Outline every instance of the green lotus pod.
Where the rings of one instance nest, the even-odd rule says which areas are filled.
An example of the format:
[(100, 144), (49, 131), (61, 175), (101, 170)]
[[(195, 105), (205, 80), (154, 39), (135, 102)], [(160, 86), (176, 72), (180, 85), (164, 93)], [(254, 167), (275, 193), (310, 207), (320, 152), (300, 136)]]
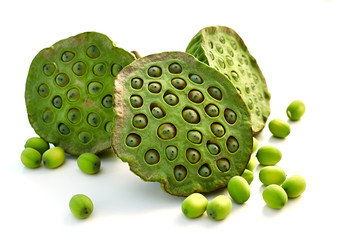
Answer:
[[(189, 54), (178, 52), (165, 52), (144, 57), (135, 61), (123, 69), (115, 81), (114, 109), (115, 115), (112, 137), (113, 148), (118, 157), (129, 164), (131, 170), (145, 181), (158, 181), (166, 192), (174, 195), (187, 196), (195, 192), (210, 192), (226, 186), (231, 177), (242, 173), (246, 166), (252, 150), (252, 133), (249, 113), (246, 106), (241, 97), (231, 83), (227, 82), (222, 74), (199, 61)], [(225, 109), (230, 111), (238, 117), (233, 121), (229, 122), (224, 116)], [(156, 83), (162, 86), (160, 92), (149, 91), (148, 85)], [(141, 107), (132, 103), (134, 96), (143, 99)], [(134, 120), (140, 115), (146, 124), (142, 124)], [(211, 114), (208, 106), (212, 106), (218, 114)], [(142, 84), (134, 84), (132, 79), (141, 79)], [(191, 97), (193, 92), (201, 98)]]
[[(252, 127), (254, 133), (261, 131), (264, 127), (267, 120), (270, 114), (270, 96), (265, 79), (254, 57), (249, 52), (244, 42), (236, 32), (228, 27), (220, 26), (207, 27), (199, 31), (193, 38), (187, 47), (186, 52), (192, 54), (201, 61), (216, 69), (226, 76), (226, 80), (230, 81), (238, 90), (247, 105), (251, 115)], [(217, 90), (211, 89), (215, 92)]]
[(46, 141), (62, 148), (67, 152), (74, 155), (79, 155), (86, 152), (97, 153), (110, 147), (110, 132), (114, 114), (112, 108), (114, 79), (123, 68), (135, 59), (133, 55), (120, 48), (116, 47), (107, 36), (94, 32), (87, 32), (59, 41), (49, 48), (43, 49), (36, 55), (31, 64), (27, 78), (25, 93), (25, 100), (30, 124), (38, 135)]

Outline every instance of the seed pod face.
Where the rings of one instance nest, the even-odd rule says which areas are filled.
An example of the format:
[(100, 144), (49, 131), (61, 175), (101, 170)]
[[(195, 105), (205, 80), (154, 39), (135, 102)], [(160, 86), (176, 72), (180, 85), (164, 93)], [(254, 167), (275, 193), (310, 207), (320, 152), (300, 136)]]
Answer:
[[(174, 195), (187, 196), (195, 192), (209, 192), (226, 186), (228, 181), (232, 176), (239, 175), (244, 171), (252, 150), (252, 134), (249, 114), (246, 106), (232, 84), (226, 81), (224, 76), (217, 71), (202, 63), (189, 54), (178, 52), (168, 52), (147, 56), (137, 60), (122, 70), (115, 81), (114, 109), (115, 113), (115, 123), (113, 128), (112, 143), (114, 151), (123, 161), (128, 162), (131, 170), (145, 181), (158, 181), (166, 192)], [(130, 98), (135, 95), (143, 100), (141, 106), (133, 105)], [(236, 113), (236, 119), (230, 123), (225, 119), (225, 112), (228, 109), (233, 117)], [(149, 90), (148, 85), (158, 83), (161, 88), (159, 92)], [(146, 119), (146, 124), (141, 125), (138, 121), (134, 121), (136, 115)], [(131, 79), (141, 79), (144, 84), (134, 86)], [(210, 92), (214, 95), (209, 94), (209, 89), (218, 89)], [(149, 151), (156, 154), (147, 155)]]
[(46, 141), (62, 148), (67, 152), (74, 155), (79, 155), (85, 152), (97, 153), (110, 147), (110, 132), (108, 126), (113, 120), (112, 98), (113, 94), (113, 81), (120, 70), (135, 59), (131, 54), (120, 48), (115, 47), (109, 38), (102, 34), (94, 32), (87, 32), (59, 41), (49, 48), (44, 49), (38, 53), (31, 63), (26, 83), (25, 98), (29, 120), (36, 133)]
[(286, 192), (289, 198), (295, 198), (299, 196), (305, 191), (306, 187), (306, 182), (304, 178), (302, 176), (298, 175), (294, 175), (286, 179), (282, 185), (282, 187)]
[(286, 193), (283, 188), (275, 184), (274, 184), (267, 186), (263, 191), (263, 198), (267, 205), (272, 208), (276, 209), (280, 209), (285, 206), (288, 200), (288, 197)]
[(274, 136), (279, 138), (283, 138), (287, 137), (290, 133), (291, 129), (289, 124), (283, 120), (279, 119), (274, 119), (270, 121), (268, 126), (270, 131), (273, 135)]
[(191, 41), (187, 47), (186, 52), (192, 54), (201, 61), (216, 69), (226, 76), (226, 80), (230, 81), (240, 92), (242, 97), (247, 105), (251, 116), (252, 126), (254, 133), (258, 132), (263, 129), (270, 113), (270, 94), (267, 88), (265, 79), (255, 59), (249, 52), (245, 44), (238, 34), (233, 30), (227, 27), (221, 26), (207, 27), (198, 32)]
[(274, 165), (280, 161), (282, 157), (282, 155), (281, 151), (277, 148), (273, 146), (269, 145), (265, 146), (263, 146), (257, 150), (256, 156), (260, 164), (267, 166), (270, 165)]
[(281, 168), (277, 166), (266, 166), (261, 169), (259, 173), (259, 178), (261, 182), (265, 185), (276, 184), (276, 185), (280, 185), (284, 182), (286, 178), (286, 174), (284, 170)]

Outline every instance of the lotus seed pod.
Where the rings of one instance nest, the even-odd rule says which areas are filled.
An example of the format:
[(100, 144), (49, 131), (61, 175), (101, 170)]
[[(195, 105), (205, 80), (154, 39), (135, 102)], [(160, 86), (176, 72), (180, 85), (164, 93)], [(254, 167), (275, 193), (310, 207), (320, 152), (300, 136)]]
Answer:
[(207, 208), (208, 201), (205, 196), (199, 193), (194, 193), (186, 197), (182, 203), (182, 211), (185, 216), (189, 218), (195, 218), (200, 217), (206, 210), (206, 206)]
[(250, 187), (248, 182), (244, 177), (240, 176), (235, 176), (230, 179), (230, 180), (227, 187), (229, 194), (231, 197), (236, 203), (241, 204), (245, 203), (250, 197)]
[(290, 133), (291, 129), (290, 130), (290, 125), (286, 122), (280, 119), (274, 119), (270, 121), (268, 126), (270, 131), (273, 135), (274, 136), (279, 138), (283, 138), (287, 137)]
[(232, 203), (229, 197), (228, 197), (224, 195), (220, 195), (216, 197), (213, 200), (208, 203), (207, 208), (207, 214), (211, 219), (219, 221), (224, 219), (230, 214), (232, 207)]
[(257, 162), (256, 164), (256, 159), (254, 154), (252, 154), (250, 159), (247, 165), (246, 169), (251, 170), (249, 171), (253, 171), (256, 166)]
[(70, 199), (69, 203), (69, 207), (73, 215), (78, 218), (83, 219), (87, 218), (92, 214), (94, 207), (93, 203), (90, 198), (85, 195), (81, 194), (76, 194)]
[(282, 158), (282, 154), (280, 150), (277, 148), (273, 146), (267, 145), (268, 146), (263, 146), (257, 150), (256, 156), (260, 164), (267, 166), (268, 165), (274, 165), (278, 163), (281, 159)]
[(283, 208), (286, 204), (288, 200), (287, 194), (286, 193), (283, 188), (278, 185), (274, 184), (271, 184), (264, 189), (262, 195), (265, 202), (268, 206), (275, 209), (279, 209)]
[[(254, 57), (249, 52), (247, 47), (244, 42), (236, 32), (228, 27), (220, 26), (207, 27), (202, 29), (196, 34), (187, 47), (186, 52), (193, 55), (202, 62), (216, 69), (226, 76), (226, 80), (232, 83), (238, 90), (247, 105), (251, 115), (252, 127), (254, 133), (260, 132), (265, 126), (265, 124), (270, 114), (270, 96), (265, 79)], [(209, 93), (211, 95), (215, 92)]]
[(245, 169), (241, 176), (247, 181), (249, 185), (251, 184), (254, 178), (254, 176), (253, 172), (247, 169)]
[(290, 120), (295, 121), (299, 120), (302, 117), (305, 112), (305, 104), (300, 100), (294, 100), (294, 101), (290, 103), (286, 110), (287, 115)]
[[(32, 61), (27, 78), (25, 92), (25, 100), (30, 124), (38, 135), (46, 141), (62, 148), (67, 152), (75, 156), (85, 153), (97, 153), (111, 147), (111, 133), (107, 127), (109, 122), (113, 121), (114, 114), (112, 102), (114, 80), (119, 71), (135, 59), (131, 53), (116, 47), (108, 37), (102, 34), (94, 32), (86, 32), (57, 42), (53, 46), (41, 50)], [(96, 119), (91, 118), (90, 113), (96, 113)]]
[(42, 161), (45, 167), (53, 169), (54, 168), (56, 168), (62, 165), (64, 162), (66, 158), (65, 151), (60, 147), (53, 147), (44, 152), (42, 156)]
[(27, 140), (24, 147), (27, 148), (32, 148), (36, 150), (41, 154), (45, 153), (44, 152), (50, 148), (49, 143), (44, 140), (44, 139), (37, 137), (32, 137)]
[(252, 153), (255, 153), (258, 147), (258, 140), (257, 139), (253, 137), (253, 146)]
[(299, 175), (294, 175), (286, 179), (282, 185), (282, 187), (285, 191), (286, 193), (289, 198), (295, 198), (299, 196), (305, 191), (306, 187), (306, 183), (305, 179), (301, 176)]
[[(249, 112), (241, 97), (232, 84), (228, 82), (222, 74), (188, 54), (180, 52), (165, 52), (144, 57), (135, 61), (123, 69), (117, 76), (115, 83), (114, 106), (115, 120), (112, 132), (112, 143), (115, 154), (123, 161), (129, 164), (130, 170), (146, 181), (157, 181), (165, 192), (178, 196), (188, 196), (195, 192), (211, 192), (226, 186), (232, 176), (240, 175), (244, 170), (251, 154), (252, 148), (252, 132)], [(152, 83), (159, 83), (161, 87), (160, 92), (154, 90)], [(228, 114), (227, 120), (224, 113), (226, 109)]]
[(101, 162), (100, 158), (96, 155), (91, 153), (82, 153), (77, 159), (77, 164), (81, 171), (88, 174), (94, 174), (99, 172), (101, 166)]
[(277, 166), (266, 166), (261, 169), (259, 173), (259, 178), (262, 183), (267, 186), (273, 184), (280, 185), (285, 181), (286, 177), (285, 171), (281, 168)]
[(28, 147), (24, 149), (21, 154), (21, 160), (24, 165), (25, 166), (29, 168), (38, 168), (41, 164), (41, 154), (35, 149)]

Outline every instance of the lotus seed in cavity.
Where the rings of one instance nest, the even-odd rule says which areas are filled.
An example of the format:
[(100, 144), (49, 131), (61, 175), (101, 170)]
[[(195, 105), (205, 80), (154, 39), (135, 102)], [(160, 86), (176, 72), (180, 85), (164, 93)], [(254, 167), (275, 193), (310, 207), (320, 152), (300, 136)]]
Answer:
[(162, 87), (161, 88), (161, 84), (160, 83), (152, 82), (154, 83), (150, 83), (148, 87), (148, 88), (151, 93), (155, 93), (155, 94), (160, 92)]
[(69, 203), (69, 207), (73, 215), (78, 218), (83, 219), (88, 218), (91, 214), (93, 211), (94, 206), (90, 198), (85, 195), (81, 194), (76, 194), (78, 195), (75, 195), (71, 198)]
[(68, 115), (67, 115), (70, 122), (72, 122), (74, 124), (78, 123), (81, 119), (81, 114), (80, 110), (76, 109), (77, 108), (73, 108), (68, 111)]
[(62, 87), (66, 86), (69, 82), (69, 78), (65, 73), (61, 73), (57, 75), (55, 81), (58, 86)]
[(218, 168), (221, 172), (227, 172), (230, 168), (230, 163), (228, 159), (220, 159), (216, 161), (216, 164)]
[(74, 88), (72, 89), (71, 89), (67, 92), (67, 96), (68, 100), (72, 102), (77, 101), (80, 97), (80, 93), (78, 89)]
[(195, 74), (193, 74), (189, 76), (191, 81), (195, 83), (199, 84), (203, 83), (203, 81), (201, 77)]
[(54, 72), (56, 68), (54, 64), (50, 63), (46, 64), (43, 66), (43, 71), (46, 76), (51, 76)]
[(200, 122), (200, 117), (199, 115), (195, 110), (191, 109), (185, 109), (184, 111), (183, 109), (182, 115), (185, 121), (187, 121), (189, 123), (196, 124)]
[(95, 174), (99, 172), (101, 166), (101, 162), (100, 158), (96, 155), (92, 153), (82, 153), (77, 159), (77, 164), (80, 170), (88, 174)]
[(199, 193), (194, 193), (185, 198), (185, 199), (182, 203), (182, 204), (181, 208), (184, 215), (189, 218), (195, 218), (199, 217), (205, 212), (208, 202), (206, 198), (206, 197)]
[(234, 201), (239, 204), (243, 204), (244, 203), (249, 199), (250, 195), (250, 188), (249, 184), (246, 180), (246, 179), (241, 176), (233, 176), (229, 181), (227, 187), (229, 194)]
[(68, 62), (72, 60), (74, 58), (75, 54), (73, 52), (67, 51), (63, 53), (61, 59), (63, 62)]
[(201, 156), (200, 152), (195, 149), (191, 148), (186, 150), (186, 157), (189, 162), (193, 164), (197, 163), (200, 160)]
[(94, 95), (98, 93), (102, 90), (103, 86), (100, 82), (91, 82), (88, 86), (88, 90), (89, 94)]
[(275, 184), (271, 184), (264, 189), (262, 195), (265, 202), (269, 207), (276, 209), (280, 209), (285, 206), (288, 200), (288, 197), (284, 189), (281, 187)]
[(117, 64), (113, 64), (111, 70), (112, 75), (115, 77), (118, 75), (123, 68), (121, 65)]
[(183, 90), (187, 85), (187, 84), (183, 79), (179, 78), (175, 78), (174, 80), (173, 78), (171, 82), (174, 87), (179, 90)]
[(90, 133), (86, 132), (80, 132), (78, 136), (78, 140), (79, 139), (81, 143), (86, 144), (91, 141), (92, 137), (92, 135)]
[(91, 58), (96, 58), (100, 56), (100, 50), (94, 45), (93, 45), (89, 47), (88, 48), (86, 52), (87, 56)]
[(203, 95), (200, 91), (196, 90), (191, 90), (188, 95), (188, 98), (193, 102), (197, 103), (201, 103), (204, 99)]
[(215, 117), (219, 115), (219, 110), (217, 106), (212, 104), (210, 104), (205, 107), (205, 112), (211, 117)]
[(42, 160), (46, 168), (56, 168), (62, 165), (64, 162), (66, 158), (65, 151), (60, 147), (53, 147), (44, 152), (42, 156)]
[(130, 101), (131, 105), (135, 108), (138, 108), (142, 106), (143, 104), (143, 100), (140, 96), (136, 95), (134, 95), (130, 97)]
[(218, 65), (223, 68), (227, 67), (225, 65), (225, 64), (224, 60), (222, 58), (218, 58)]
[(45, 123), (49, 123), (52, 122), (53, 118), (54, 120), (54, 115), (52, 111), (48, 109), (45, 111), (44, 112), (42, 116), (42, 118)]
[(282, 185), (282, 187), (285, 191), (288, 197), (290, 198), (294, 198), (298, 197), (305, 191), (306, 187), (306, 182), (304, 178), (302, 176), (298, 175), (294, 175), (286, 179)]
[(141, 89), (143, 85), (143, 80), (139, 78), (133, 78), (131, 81), (131, 85), (133, 89)]
[(47, 142), (43, 139), (39, 137), (30, 137), (26, 142), (24, 146), (24, 148), (32, 148), (36, 150), (41, 154), (42, 154), (47, 150), (50, 148), (49, 143)]
[(216, 50), (220, 53), (222, 54), (223, 53), (223, 49), (222, 46), (221, 46), (217, 44), (216, 46)]
[(234, 124), (236, 122), (237, 116), (235, 112), (229, 109), (227, 109), (224, 111), (224, 115), (226, 120), (229, 124)]
[(232, 137), (229, 137), (226, 143), (227, 147), (229, 151), (229, 152), (233, 153), (237, 151), (239, 147), (239, 144), (237, 140), (235, 139), (237, 138), (235, 138), (231, 136)]
[(25, 166), (29, 168), (36, 168), (40, 167), (41, 163), (41, 153), (36, 150), (32, 148), (26, 148), (22, 151), (21, 156), (21, 160), (24, 165)]
[(209, 151), (212, 155), (216, 155), (220, 152), (220, 148), (217, 144), (213, 143), (209, 143), (211, 144), (207, 144), (207, 147)]
[(203, 165), (199, 168), (198, 174), (203, 177), (207, 177), (211, 175), (211, 169), (205, 164)]
[(55, 96), (52, 101), (53, 105), (55, 108), (60, 109), (62, 106), (62, 98), (59, 96)]
[(213, 134), (217, 137), (221, 137), (225, 134), (225, 130), (223, 126), (219, 123), (213, 123), (215, 124), (211, 124), (211, 130)]
[(202, 142), (202, 135), (199, 131), (193, 130), (191, 131), (189, 131), (187, 135), (188, 140), (194, 143), (199, 144)]
[(126, 139), (126, 145), (130, 147), (137, 147), (141, 142), (141, 137), (139, 135), (135, 134), (129, 134)]
[(286, 110), (286, 113), (290, 120), (295, 121), (299, 120), (302, 117), (305, 112), (305, 104), (300, 100), (294, 100), (294, 101), (290, 103)]
[(160, 118), (164, 117), (164, 113), (162, 109), (158, 107), (155, 107), (151, 109), (151, 111), (154, 117), (156, 118)]
[(163, 123), (165, 124), (160, 125), (157, 132), (158, 132), (158, 136), (162, 139), (167, 140), (174, 138), (176, 136), (176, 132), (177, 132), (176, 128), (173, 124), (167, 123)]
[(105, 125), (105, 131), (109, 133), (113, 132), (112, 131), (113, 123), (111, 122), (107, 122)]
[(174, 160), (177, 156), (178, 154), (178, 150), (176, 146), (168, 146), (166, 149), (166, 155), (169, 160)]
[(64, 135), (68, 135), (70, 133), (70, 129), (64, 124), (62, 123), (58, 125), (58, 129), (60, 133)]
[(178, 97), (175, 95), (170, 93), (170, 94), (165, 95), (164, 98), (165, 102), (170, 105), (173, 106), (175, 106), (178, 102)]
[(113, 105), (113, 97), (111, 95), (107, 95), (103, 98), (102, 103), (102, 105), (106, 108), (111, 108)]
[(105, 64), (101, 63), (96, 64), (93, 68), (93, 73), (97, 76), (101, 76), (105, 75), (106, 71), (106, 67)]
[(162, 75), (162, 71), (160, 67), (154, 66), (153, 66), (149, 68), (148, 71), (148, 75), (151, 77), (160, 77)]
[(146, 127), (148, 123), (148, 119), (147, 119), (146, 115), (142, 114), (137, 114), (139, 115), (135, 115), (133, 119), (133, 125), (134, 127), (142, 129)]
[(208, 90), (209, 94), (214, 98), (218, 100), (221, 100), (222, 98), (222, 94), (220, 90), (221, 89), (219, 89), (215, 87), (210, 87)]
[(148, 164), (152, 165), (158, 163), (160, 160), (160, 156), (157, 150), (153, 149), (148, 150), (145, 154), (145, 160)]
[(180, 64), (176, 63), (174, 63), (170, 65), (169, 68), (169, 72), (175, 74), (180, 74), (182, 72), (182, 68)]
[(46, 97), (48, 96), (50, 91), (49, 92), (49, 87), (45, 84), (41, 84), (38, 89), (38, 94), (42, 97)]
[(175, 179), (178, 181), (180, 181), (184, 180), (187, 174), (187, 170), (184, 166), (180, 165), (177, 165), (174, 169), (174, 173)]
[(86, 71), (86, 67), (85, 63), (81, 62), (78, 62), (74, 64), (72, 69), (74, 73), (78, 76), (80, 76), (84, 75)]
[(89, 123), (91, 126), (96, 127), (100, 124), (100, 118), (98, 114), (96, 113), (90, 113), (87, 118), (88, 125)]

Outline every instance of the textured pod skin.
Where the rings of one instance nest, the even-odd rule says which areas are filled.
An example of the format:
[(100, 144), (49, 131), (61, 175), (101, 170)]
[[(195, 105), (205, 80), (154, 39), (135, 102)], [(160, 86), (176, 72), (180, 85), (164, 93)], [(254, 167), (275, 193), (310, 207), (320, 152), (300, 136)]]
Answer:
[(85, 195), (81, 194), (76, 194), (70, 199), (69, 203), (69, 207), (74, 216), (81, 219), (84, 219), (89, 217), (93, 211), (94, 205), (93, 207), (93, 203), (90, 198)]
[(249, 185), (251, 184), (254, 178), (254, 176), (253, 172), (247, 169), (245, 169), (241, 176), (247, 181)]
[(42, 160), (46, 168), (56, 168), (62, 165), (64, 162), (66, 158), (65, 151), (60, 147), (53, 147), (44, 152), (42, 156)]
[(26, 148), (22, 151), (21, 156), (21, 160), (24, 165), (29, 168), (36, 168), (40, 167), (41, 163), (41, 154), (36, 150), (32, 148)]
[(107, 36), (94, 32), (86, 32), (60, 41), (51, 46), (40, 51), (32, 61), (26, 81), (25, 98), (29, 121), (36, 133), (46, 141), (60, 147), (64, 148), (66, 152), (76, 155), (86, 152), (97, 153), (110, 147), (110, 135), (113, 116), (112, 104), (113, 86), (114, 79), (119, 71), (135, 59), (133, 55), (120, 48), (117, 48)]
[(265, 79), (254, 57), (249, 52), (244, 42), (236, 32), (228, 27), (220, 26), (211, 26), (200, 30), (193, 38), (187, 47), (186, 52), (190, 53), (203, 62), (223, 73), (232, 84), (237, 88), (248, 107), (250, 112), (253, 132), (256, 133), (263, 129), (270, 113), (270, 96)]
[(274, 119), (270, 121), (268, 126), (270, 131), (273, 135), (274, 136), (278, 138), (284, 138), (288, 136), (290, 134), (291, 130), (290, 125), (286, 122), (284, 120), (278, 119)]
[(44, 152), (50, 148), (49, 143), (44, 140), (44, 139), (37, 137), (32, 137), (27, 140), (24, 147), (27, 148), (32, 148), (36, 150), (41, 154), (45, 153)]
[(224, 219), (228, 216), (231, 211), (232, 207), (232, 204), (231, 199), (224, 195), (220, 195), (216, 197), (208, 204), (207, 209), (207, 214), (211, 219), (219, 221)]
[(283, 188), (278, 185), (274, 184), (267, 186), (263, 191), (263, 198), (267, 205), (272, 208), (276, 209), (280, 209), (284, 207), (286, 204), (288, 200), (287, 194), (286, 193)]
[(305, 191), (306, 187), (306, 182), (304, 178), (302, 176), (298, 175), (294, 175), (286, 179), (282, 185), (282, 187), (285, 191), (287, 194), (289, 198), (295, 198), (299, 196)]
[(101, 166), (101, 162), (100, 158), (96, 155), (91, 153), (83, 153), (78, 157), (77, 162), (78, 167), (85, 173), (90, 174), (94, 174), (99, 172)]
[(230, 180), (227, 187), (228, 189), (228, 191), (231, 197), (236, 203), (241, 204), (245, 203), (250, 197), (250, 187), (248, 182), (244, 177), (240, 176), (235, 176), (230, 179)]
[[(195, 192), (210, 192), (226, 186), (230, 178), (243, 172), (251, 155), (252, 147), (252, 135), (249, 112), (237, 91), (229, 82), (225, 81), (224, 76), (214, 69), (200, 62), (191, 55), (180, 52), (165, 52), (144, 57), (135, 61), (123, 70), (118, 76), (115, 82), (115, 123), (112, 138), (112, 144), (114, 151), (121, 160), (128, 162), (131, 170), (145, 181), (158, 181), (166, 192), (174, 195), (187, 196)], [(138, 128), (132, 124), (132, 119), (138, 115), (145, 115), (148, 119), (146, 127)], [(188, 93), (195, 89), (202, 94), (203, 98), (202, 102), (194, 102)], [(148, 85), (155, 82), (161, 84), (161, 90), (158, 94), (148, 91)], [(216, 105), (219, 111), (218, 115), (211, 117), (206, 110), (209, 105)], [(141, 88), (135, 88), (131, 85), (132, 79), (141, 79), (143, 83)], [(232, 110), (233, 123), (227, 123), (225, 109)], [(189, 108), (199, 121), (190, 121), (190, 116), (182, 113)], [(172, 72), (170, 66), (175, 63), (179, 65), (180, 73)], [(169, 157), (172, 153), (165, 150), (172, 145), (177, 157)], [(139, 104), (135, 104), (131, 99), (135, 96), (144, 100)], [(155, 108), (163, 109), (161, 115), (156, 114)], [(173, 79), (181, 79), (181, 84), (177, 84)], [(155, 78), (148, 73), (154, 74), (160, 72)], [(229, 138), (233, 139), (231, 146), (228, 142)], [(215, 150), (207, 146), (218, 146)], [(153, 151), (150, 156), (147, 151)]]
[(289, 119), (293, 121), (297, 121), (298, 120), (302, 117), (305, 112), (305, 104), (300, 100), (294, 100), (294, 101), (290, 103), (286, 110), (286, 113)]
[(261, 169), (259, 173), (259, 178), (262, 183), (267, 186), (273, 184), (280, 185), (284, 182), (286, 178), (286, 174), (284, 170), (281, 168), (277, 166), (266, 166)]
[(260, 164), (267, 166), (270, 165), (274, 165), (278, 163), (281, 159), (282, 158), (282, 154), (280, 150), (277, 148), (273, 146), (269, 145), (265, 146), (263, 146), (257, 151), (256, 156)]
[(206, 209), (208, 202), (206, 198), (206, 197), (199, 193), (194, 193), (190, 195), (182, 202), (182, 211), (185, 216), (189, 218), (196, 218), (201, 216), (206, 210)]

